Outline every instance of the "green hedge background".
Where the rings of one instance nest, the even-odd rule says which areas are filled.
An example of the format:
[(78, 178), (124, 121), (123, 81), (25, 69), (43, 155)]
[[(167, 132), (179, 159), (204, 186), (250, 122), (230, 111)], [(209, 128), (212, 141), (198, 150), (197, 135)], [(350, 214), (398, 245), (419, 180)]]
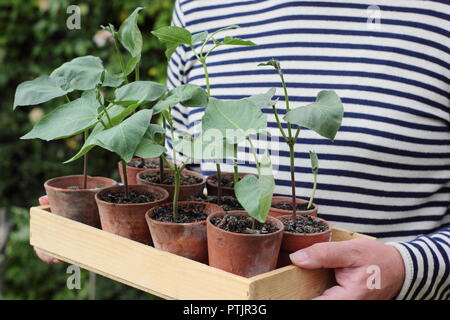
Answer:
[[(35, 140), (20, 140), (19, 138), (31, 129), (36, 118), (64, 102), (56, 100), (34, 107), (24, 107), (13, 112), (12, 108), (15, 89), (19, 83), (50, 72), (61, 64), (78, 56), (93, 55), (101, 57), (108, 70), (114, 70), (118, 65), (110, 42), (100, 47), (92, 38), (101, 29), (100, 25), (114, 24), (118, 28), (121, 22), (138, 6), (145, 7), (140, 16), (140, 26), (144, 39), (143, 56), (140, 69), (142, 79), (165, 82), (166, 64), (163, 49), (155, 38), (151, 36), (150, 31), (169, 24), (174, 0), (99, 0), (83, 1), (53, 0), (0, 0), (0, 209), (7, 213), (7, 219), (14, 224), (5, 247), (0, 255), (0, 299), (86, 299), (88, 295), (88, 272), (83, 270), (81, 290), (70, 290), (66, 288), (67, 264), (55, 265), (46, 265), (37, 258), (28, 243), (28, 207), (36, 205), (38, 197), (44, 193), (43, 184), (45, 180), (57, 176), (82, 173), (82, 160), (65, 166), (61, 163), (75, 153), (82, 141), (81, 137), (51, 142)], [(96, 299), (152, 299), (152, 296), (97, 275)], [(89, 174), (117, 178), (117, 158), (98, 148), (90, 153)], [(66, 21), (69, 16), (66, 12), (68, 5), (78, 5), (81, 9), (81, 30), (69, 30), (66, 26)]]

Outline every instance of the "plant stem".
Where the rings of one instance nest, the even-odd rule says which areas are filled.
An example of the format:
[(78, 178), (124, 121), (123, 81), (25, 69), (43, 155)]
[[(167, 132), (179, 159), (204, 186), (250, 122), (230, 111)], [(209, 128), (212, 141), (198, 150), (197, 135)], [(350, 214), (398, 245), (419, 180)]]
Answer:
[(162, 155), (161, 154), (159, 161), (159, 168), (160, 178), (160, 182), (162, 183), (164, 179), (164, 160)]
[(135, 70), (135, 81), (139, 81), (140, 77), (140, 72), (139, 67), (140, 69), (140, 65), (139, 61), (136, 65)]
[(292, 216), (294, 220), (296, 217), (296, 206), (297, 208), (296, 199), (296, 187), (295, 176), (294, 157), (294, 146), (295, 144), (291, 142), (290, 144), (289, 142), (290, 160), (290, 171), (291, 175), (292, 203)]
[(314, 176), (314, 181), (313, 188), (308, 204), (307, 209), (310, 209), (312, 205), (316, 190), (317, 184), (317, 170), (314, 170), (313, 174)]
[[(83, 173), (83, 189), (87, 189), (87, 176), (88, 158), (88, 153), (86, 153), (84, 154)], [(85, 143), (88, 137), (88, 133), (89, 135), (87, 128), (84, 132), (84, 141)]]
[(129, 199), (129, 192), (128, 183), (127, 172), (126, 168), (127, 164), (122, 158), (122, 172), (124, 179), (124, 184), (125, 198), (128, 199)]
[(125, 82), (128, 83), (128, 79), (126, 75), (125, 74), (125, 67), (123, 58), (120, 52), (119, 48), (117, 44), (117, 39), (115, 39), (114, 44), (116, 53), (118, 57), (121, 67), (121, 68)]
[(221, 205), (222, 201), (222, 193), (221, 176), (221, 171), (220, 164), (217, 160), (216, 164), (217, 176), (218, 189), (217, 198), (217, 204), (220, 205)]
[(202, 63), (203, 68), (205, 76), (206, 85), (208, 98), (210, 97), (210, 87), (209, 76), (206, 63), (204, 60), (199, 61)]
[(236, 186), (239, 181), (238, 163), (237, 159), (238, 149), (238, 145), (237, 143), (233, 145), (234, 157), (233, 163), (234, 169), (234, 187)]
[(178, 201), (180, 189), (180, 179), (181, 171), (179, 170), (175, 170), (174, 174), (175, 178), (175, 185), (173, 203), (173, 217), (174, 221), (177, 221), (178, 219)]
[(256, 167), (258, 174), (258, 176), (261, 176), (261, 173), (259, 161), (257, 156), (255, 148), (250, 138), (248, 136), (247, 138), (248, 143), (249, 141), (251, 151), (253, 155), (255, 162)]

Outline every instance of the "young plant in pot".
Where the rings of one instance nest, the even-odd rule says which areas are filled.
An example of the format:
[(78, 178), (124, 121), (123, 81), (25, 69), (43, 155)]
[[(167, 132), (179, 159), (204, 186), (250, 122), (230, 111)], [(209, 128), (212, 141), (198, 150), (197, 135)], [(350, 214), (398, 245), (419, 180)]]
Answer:
[[(14, 107), (41, 104), (58, 97), (66, 98), (66, 103), (59, 106), (43, 117), (33, 128), (30, 132), (25, 135), (20, 139), (41, 139), (47, 141), (62, 139), (84, 133), (85, 140), (91, 129), (101, 121), (101, 114), (98, 110), (100, 106), (96, 93), (96, 88), (102, 86), (111, 86), (115, 84), (111, 82), (112, 76), (104, 68), (100, 58), (92, 56), (83, 56), (63, 64), (48, 76), (44, 75), (33, 80), (24, 82), (18, 86), (15, 96)], [(88, 157), (87, 152), (84, 156), (84, 167), (82, 175), (73, 175), (53, 178), (45, 182), (44, 186), (49, 199), (50, 206), (53, 213), (96, 227), (100, 226), (98, 211), (94, 196), (98, 190), (116, 185), (115, 181), (109, 178), (88, 176)]]
[(341, 100), (334, 91), (320, 91), (317, 96), (315, 102), (303, 107), (291, 109), (289, 103), (289, 98), (286, 85), (279, 61), (272, 59), (265, 63), (261, 63), (260, 66), (273, 66), (280, 76), (284, 92), (286, 107), (286, 114), (284, 118), (287, 124), (287, 132), (283, 127), (275, 105), (271, 106), (279, 129), (284, 140), (288, 144), (290, 153), (290, 162), (292, 193), (291, 197), (273, 197), (271, 214), (279, 218), (285, 226), (285, 230), (279, 261), (279, 266), (290, 264), (288, 255), (296, 251), (318, 242), (330, 241), (331, 235), (331, 227), (329, 223), (316, 217), (318, 209), (313, 200), (317, 184), (318, 160), (317, 155), (313, 152), (309, 152), (314, 176), (313, 191), (308, 201), (296, 198), (295, 173), (294, 159), (295, 161), (294, 147), (298, 140), (301, 127), (307, 128), (332, 141), (333, 141), (341, 125), (344, 111)]
[[(172, 163), (170, 163), (163, 157), (170, 172), (165, 176), (173, 178), (174, 184), (171, 190), (172, 196), (172, 203), (160, 205), (149, 210), (146, 214), (147, 221), (155, 248), (156, 248), (200, 262), (207, 263), (208, 255), (206, 237), (206, 218), (211, 214), (218, 212), (223, 212), (222, 208), (212, 203), (193, 201), (181, 201), (181, 194), (185, 200), (192, 195), (193, 190), (188, 190), (186, 185), (182, 185), (182, 179), (197, 177), (185, 170), (186, 166), (193, 155), (186, 153), (185, 156), (189, 156), (185, 160), (177, 159), (177, 153), (174, 146), (173, 151)], [(185, 85), (172, 90), (172, 95), (180, 94), (184, 91), (190, 91), (195, 89), (195, 94), (192, 94), (192, 100), (186, 104), (190, 106), (192, 101), (206, 104), (207, 100), (203, 89), (197, 86), (189, 85)], [(163, 108), (162, 112), (163, 116), (169, 127), (172, 141), (175, 146), (183, 142), (175, 138), (174, 121), (171, 114), (172, 108), (172, 103), (167, 104), (167, 108), (163, 107), (164, 103), (155, 106), (156, 111), (160, 111), (159, 108)], [(200, 182), (198, 192), (203, 192), (205, 179), (198, 175)], [(145, 179), (145, 171), (138, 176), (138, 180)], [(189, 196), (186, 192), (191, 193)], [(185, 192), (184, 196), (181, 192)]]
[(243, 142), (247, 142), (253, 155), (258, 176), (248, 175), (236, 183), (235, 190), (237, 198), (245, 211), (231, 211), (227, 213), (217, 213), (209, 216), (207, 222), (209, 265), (242, 276), (249, 277), (272, 270), (276, 267), (284, 226), (280, 221), (272, 217), (268, 217), (275, 182), (269, 157), (266, 153), (259, 161), (251, 136), (252, 133), (256, 133), (266, 130), (267, 120), (260, 107), (247, 98), (234, 101), (224, 101), (211, 98), (202, 120), (203, 135), (212, 130), (218, 130), (227, 143), (233, 146)]
[[(216, 39), (221, 33), (231, 30), (239, 28), (240, 27), (236, 25), (221, 28), (211, 33), (205, 31), (193, 34), (186, 29), (174, 26), (164, 27), (152, 32), (167, 47), (166, 54), (168, 59), (180, 44), (189, 46), (197, 59), (202, 65), (204, 72), (208, 99), (211, 95), (210, 81), (207, 64), (207, 59), (216, 48), (228, 45), (251, 46), (256, 45), (251, 41), (245, 40), (229, 36), (226, 36), (220, 41)], [(209, 198), (205, 199), (201, 197), (197, 200), (208, 200), (221, 205), (223, 201), (230, 204), (237, 203), (234, 199), (227, 198), (230, 196), (234, 197), (234, 186), (245, 174), (239, 174), (237, 163), (237, 145), (234, 146), (234, 173), (222, 173), (220, 159), (216, 159), (216, 173), (207, 177), (206, 184)]]

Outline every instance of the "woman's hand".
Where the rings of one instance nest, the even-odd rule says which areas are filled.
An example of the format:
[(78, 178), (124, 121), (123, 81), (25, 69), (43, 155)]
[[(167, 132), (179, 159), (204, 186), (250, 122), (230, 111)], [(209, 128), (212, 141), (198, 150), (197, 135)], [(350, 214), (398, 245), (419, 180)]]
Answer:
[[(365, 239), (355, 239), (347, 241), (319, 243), (305, 249), (296, 252), (290, 255), (291, 260), (296, 266), (306, 269), (334, 268), (337, 285), (327, 290), (321, 296), (314, 298), (318, 300), (382, 300), (395, 298), (398, 294), (404, 282), (405, 274), (403, 259), (395, 247), (387, 245), (375, 240)], [(375, 284), (376, 270), (379, 270), (380, 288), (373, 288), (373, 284)]]
[[(38, 249), (34, 248), (36, 255), (44, 262), (50, 264), (55, 264), (62, 263), (62, 261), (52, 257), (44, 253)], [(48, 205), (49, 203), (47, 196), (43, 196), (39, 198), (39, 204), (42, 205)]]

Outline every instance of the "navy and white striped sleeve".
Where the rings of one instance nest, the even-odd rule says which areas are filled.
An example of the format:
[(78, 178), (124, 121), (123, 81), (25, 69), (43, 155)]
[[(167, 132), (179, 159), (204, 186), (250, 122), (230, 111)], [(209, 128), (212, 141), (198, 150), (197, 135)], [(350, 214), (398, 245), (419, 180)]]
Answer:
[[(186, 48), (183, 46), (179, 46), (168, 61), (167, 74), (167, 86), (169, 90), (186, 83), (185, 75), (186, 57)], [(173, 108), (172, 113), (176, 135), (176, 136), (188, 134), (189, 125), (188, 124), (188, 109), (180, 104), (178, 104)], [(176, 0), (173, 12), (171, 25), (179, 27), (185, 28), (183, 13), (180, 7), (180, 2)], [(172, 146), (170, 134), (170, 131), (166, 131), (166, 146), (168, 149), (168, 155), (172, 155)]]
[(450, 300), (450, 225), (430, 235), (426, 235), (420, 236), (409, 242), (392, 242), (387, 244), (392, 245), (398, 249), (403, 259), (405, 266), (405, 281), (397, 299), (402, 300)]

